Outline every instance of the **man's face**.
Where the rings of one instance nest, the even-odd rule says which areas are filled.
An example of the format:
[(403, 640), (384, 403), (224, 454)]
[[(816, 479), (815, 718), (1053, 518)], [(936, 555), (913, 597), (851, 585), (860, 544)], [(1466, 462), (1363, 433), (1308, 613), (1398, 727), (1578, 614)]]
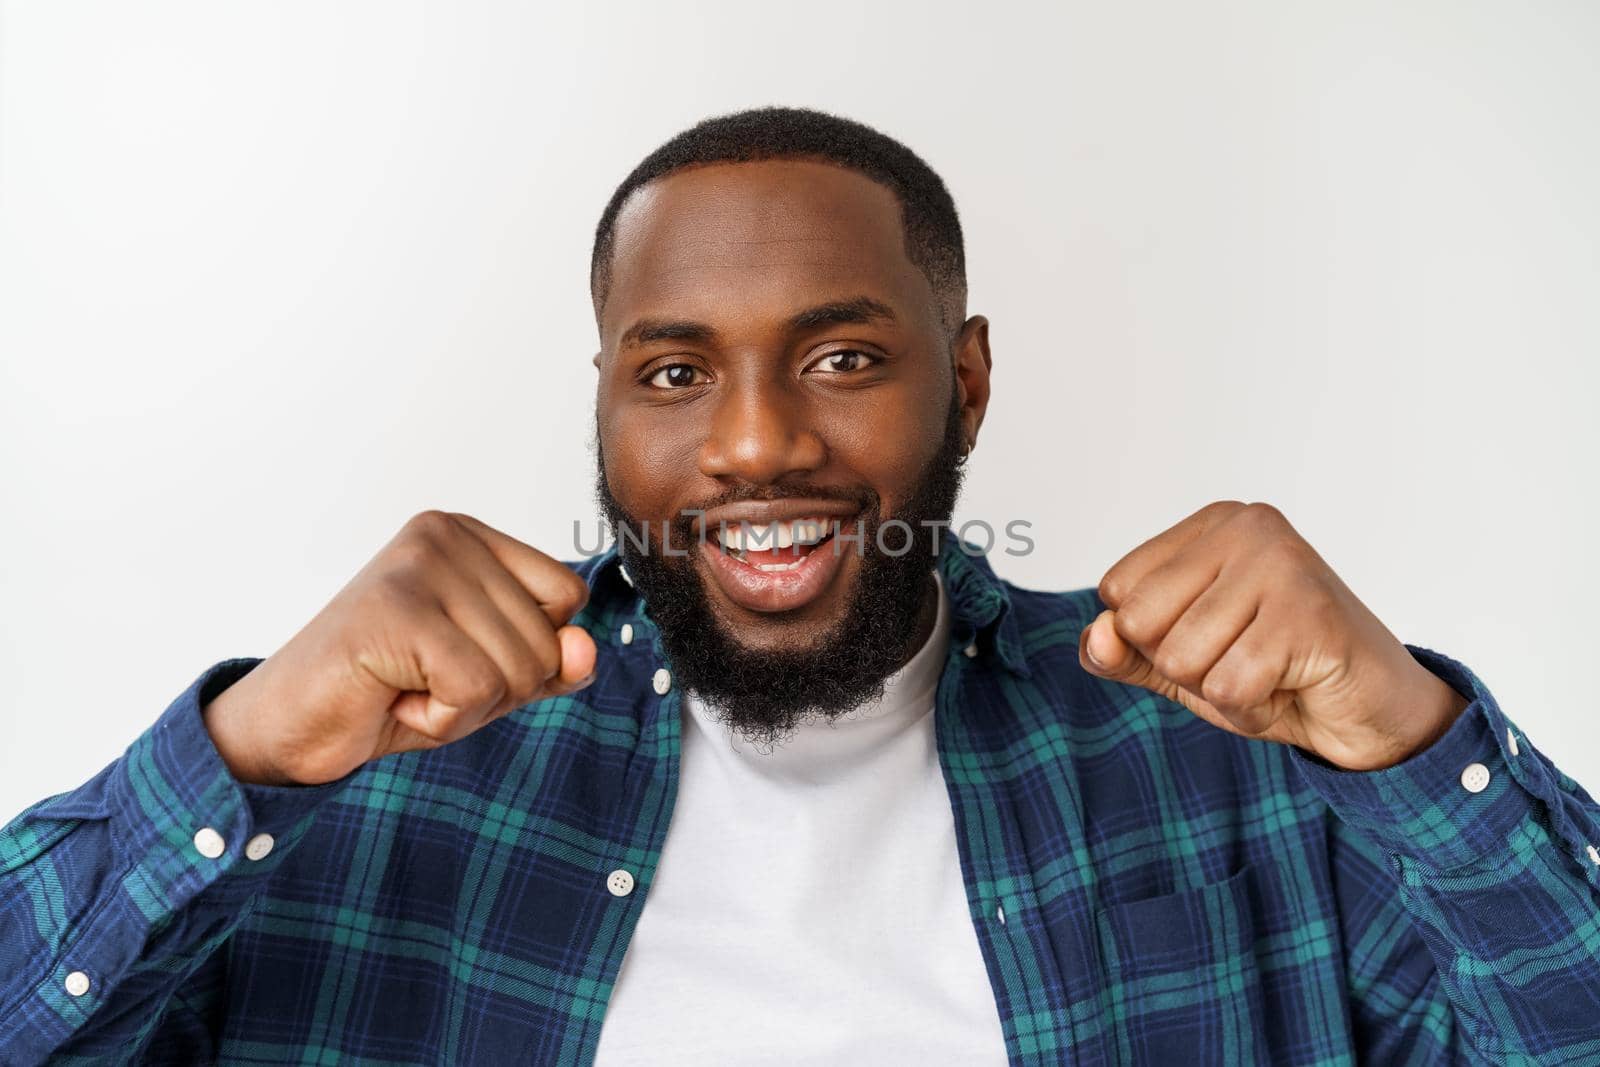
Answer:
[(975, 437), (987, 397), (987, 323), (974, 317), (951, 338), (928, 280), (906, 256), (899, 205), (891, 191), (854, 171), (815, 162), (774, 161), (697, 167), (675, 173), (636, 192), (617, 220), (609, 294), (601, 316), (597, 417), (602, 502), (613, 520), (648, 521), (657, 538), (664, 523), (690, 539), (673, 544), (691, 555), (631, 566), (653, 612), (676, 607), (660, 600), (698, 598), (698, 614), (674, 617), (715, 632), (727, 654), (802, 663), (829, 652), (870, 586), (877, 589), (875, 610), (905, 615), (875, 619), (877, 629), (898, 630), (898, 657), (930, 607), (931, 538), (925, 529), (899, 567), (899, 594), (883, 599), (895, 583), (873, 582), (873, 568), (890, 566), (873, 545), (827, 545), (778, 553), (731, 553), (718, 539), (724, 523), (785, 524), (807, 518), (865, 527), (870, 543), (875, 522), (948, 518), (959, 473), (947, 468)]

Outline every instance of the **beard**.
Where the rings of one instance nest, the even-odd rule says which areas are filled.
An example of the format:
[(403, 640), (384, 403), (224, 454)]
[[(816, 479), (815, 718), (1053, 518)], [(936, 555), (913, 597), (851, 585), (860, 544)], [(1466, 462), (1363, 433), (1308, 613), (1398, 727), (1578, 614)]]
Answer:
[[(802, 648), (755, 649), (740, 641), (714, 611), (704, 577), (695, 564), (695, 516), (682, 513), (666, 522), (667, 538), (619, 536), (617, 548), (649, 615), (656, 622), (676, 683), (696, 693), (715, 717), (759, 747), (770, 748), (786, 739), (802, 721), (830, 721), (883, 695), (886, 679), (907, 661), (930, 595), (941, 527), (951, 520), (964, 472), (962, 459), (965, 443), (958, 394), (953, 385), (942, 441), (897, 514), (885, 516), (880, 495), (865, 486), (856, 493), (797, 480), (734, 488), (693, 508), (704, 512), (733, 502), (798, 497), (857, 498), (859, 519), (841, 522), (839, 530), (848, 530), (860, 564), (841, 616)], [(663, 520), (652, 520), (649, 527), (623, 509), (609, 486), (597, 433), (597, 499), (611, 530), (662, 530)], [(663, 541), (690, 551), (684, 555), (663, 555)], [(897, 520), (910, 528), (911, 536), (894, 525), (879, 538), (882, 525)], [(815, 551), (846, 551), (841, 544), (825, 542)]]

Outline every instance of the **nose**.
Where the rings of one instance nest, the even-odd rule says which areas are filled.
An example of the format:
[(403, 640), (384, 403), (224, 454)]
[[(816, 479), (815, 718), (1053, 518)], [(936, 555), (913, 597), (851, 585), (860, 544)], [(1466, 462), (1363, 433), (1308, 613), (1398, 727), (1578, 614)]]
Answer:
[(811, 473), (821, 469), (827, 461), (827, 449), (821, 437), (811, 428), (806, 404), (773, 382), (748, 382), (740, 387), (727, 389), (717, 399), (709, 433), (698, 458), (702, 474), (715, 479), (768, 485), (789, 476)]

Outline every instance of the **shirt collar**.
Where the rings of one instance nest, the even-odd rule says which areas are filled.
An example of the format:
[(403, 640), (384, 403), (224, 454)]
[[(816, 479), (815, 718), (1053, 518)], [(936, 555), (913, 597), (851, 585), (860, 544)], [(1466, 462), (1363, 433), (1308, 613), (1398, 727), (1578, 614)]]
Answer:
[(958, 538), (951, 530), (945, 530), (937, 565), (950, 599), (955, 634), (971, 634), (980, 651), (992, 651), (1006, 668), (1025, 678), (1030, 676), (1009, 589), (1006, 583), (995, 574), (983, 550)]
[[(935, 566), (943, 580), (951, 614), (952, 641), (973, 642), (980, 652), (991, 651), (1007, 669), (1025, 678), (1030, 676), (1008, 585), (996, 575), (982, 549), (962, 540), (946, 528)], [(599, 554), (573, 566), (591, 587), (591, 607), (618, 605), (610, 610), (621, 616), (639, 617), (642, 603), (624, 569), (616, 544)]]

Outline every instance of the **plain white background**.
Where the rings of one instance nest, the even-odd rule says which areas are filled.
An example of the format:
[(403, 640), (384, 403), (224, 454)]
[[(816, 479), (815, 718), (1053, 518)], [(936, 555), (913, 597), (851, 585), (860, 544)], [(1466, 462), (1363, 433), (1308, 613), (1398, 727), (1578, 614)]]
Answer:
[(966, 229), (972, 309), (992, 318), (995, 393), (960, 515), (1035, 523), (1036, 555), (995, 561), (1003, 574), (1037, 588), (1090, 586), (1122, 554), (1214, 498), (1273, 501), (1400, 638), (1450, 653), (1476, 670), (1532, 740), (1579, 780), (1600, 787), (1600, 703), (1591, 671), (1596, 643), (1600, 293), (1600, 10), (1590, 3), (1234, 3), (898, 4), (58, 3), (0, 5), (0, 608), (0, 818), (82, 781), (124, 749), (200, 671), (221, 657), (272, 653), (418, 509), (459, 509), (567, 558), (574, 517), (592, 521), (592, 322), (585, 277), (593, 224), (616, 182), (658, 142), (706, 115), (769, 102), (819, 107), (872, 123), (921, 152), (953, 189)]

